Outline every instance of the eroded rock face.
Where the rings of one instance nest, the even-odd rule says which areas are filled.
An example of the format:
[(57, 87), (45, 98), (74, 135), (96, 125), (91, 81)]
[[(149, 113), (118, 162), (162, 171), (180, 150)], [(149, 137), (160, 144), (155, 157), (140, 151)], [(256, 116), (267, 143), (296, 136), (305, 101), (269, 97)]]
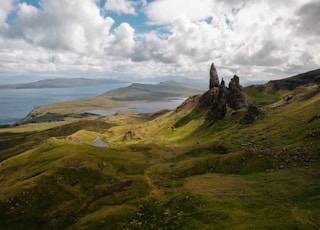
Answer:
[(214, 121), (222, 119), (225, 115), (227, 111), (227, 105), (229, 105), (232, 109), (236, 110), (248, 107), (248, 105), (246, 97), (242, 87), (239, 82), (239, 77), (235, 75), (231, 80), (229, 84), (229, 88), (226, 88), (223, 78), (220, 85), (219, 78), (213, 62), (210, 69), (210, 81), (209, 90), (201, 96), (199, 101), (201, 106), (209, 108), (208, 116), (207, 119)]
[(208, 117), (209, 120), (213, 120), (214, 121), (222, 119), (225, 115), (227, 110), (226, 92), (225, 87), (221, 86), (217, 87), (214, 87), (206, 92), (200, 99), (201, 105), (209, 108)]
[(242, 87), (239, 82), (239, 77), (236, 75), (234, 75), (234, 76), (230, 81), (229, 85), (227, 102), (229, 106), (230, 107), (235, 110), (236, 110), (249, 107), (248, 106), (248, 104), (247, 99)]

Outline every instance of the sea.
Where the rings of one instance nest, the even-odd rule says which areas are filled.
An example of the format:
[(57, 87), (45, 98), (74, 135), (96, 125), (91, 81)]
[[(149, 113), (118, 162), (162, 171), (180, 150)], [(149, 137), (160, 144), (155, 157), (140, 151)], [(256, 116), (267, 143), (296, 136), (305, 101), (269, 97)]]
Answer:
[[(50, 104), (58, 102), (72, 100), (97, 96), (114, 89), (125, 87), (130, 85), (132, 83), (120, 83), (116, 84), (113, 84), (94, 86), (76, 87), (68, 88), (45, 88), (23, 89), (0, 89), (0, 125), (13, 124), (24, 118), (36, 107)], [(138, 113), (153, 113), (165, 109), (173, 109), (180, 105), (186, 98), (173, 98), (168, 101), (137, 104), (131, 104), (127, 106), (111, 109), (113, 110), (100, 110), (88, 111), (86, 112), (105, 116), (114, 114), (121, 111), (130, 111)]]

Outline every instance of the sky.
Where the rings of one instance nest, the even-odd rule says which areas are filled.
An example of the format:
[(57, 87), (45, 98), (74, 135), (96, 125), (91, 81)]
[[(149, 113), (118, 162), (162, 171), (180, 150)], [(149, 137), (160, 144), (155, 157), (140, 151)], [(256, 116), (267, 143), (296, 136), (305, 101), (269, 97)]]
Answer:
[(40, 78), (61, 77), (104, 77), (131, 81), (165, 77), (182, 77), (202, 80), (208, 78), (210, 65), (214, 62), (220, 77), (229, 78), (236, 74), (244, 81), (264, 81), (286, 77), (311, 70), (320, 68), (320, 0), (159, 0), (0, 0), (0, 83), (14, 79), (19, 80), (33, 76)]

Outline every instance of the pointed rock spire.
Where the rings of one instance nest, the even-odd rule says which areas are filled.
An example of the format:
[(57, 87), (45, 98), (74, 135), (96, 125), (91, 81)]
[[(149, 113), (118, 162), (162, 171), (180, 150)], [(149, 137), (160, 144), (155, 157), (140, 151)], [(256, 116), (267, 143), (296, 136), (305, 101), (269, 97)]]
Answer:
[(222, 78), (221, 82), (221, 86), (225, 87), (225, 82), (223, 78)]
[(210, 84), (209, 89), (212, 89), (214, 87), (219, 87), (219, 80), (218, 76), (214, 63), (211, 64), (210, 73)]

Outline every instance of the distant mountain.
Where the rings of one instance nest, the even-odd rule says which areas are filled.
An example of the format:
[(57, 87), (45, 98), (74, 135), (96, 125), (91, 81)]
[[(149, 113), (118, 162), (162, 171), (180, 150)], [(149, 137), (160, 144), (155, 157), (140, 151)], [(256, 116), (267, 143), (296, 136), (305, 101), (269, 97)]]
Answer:
[(78, 87), (94, 85), (112, 84), (123, 83), (125, 82), (117, 80), (111, 79), (98, 79), (76, 78), (56, 78), (54, 79), (50, 79), (40, 80), (35, 82), (25, 83), (20, 83), (4, 85), (0, 85), (0, 89), (17, 89), (36, 88), (61, 88)]
[(172, 81), (167, 81), (156, 84), (150, 84), (134, 83), (127, 87), (117, 89), (106, 92), (103, 96), (111, 96), (112, 100), (119, 101), (124, 101), (145, 100), (160, 100), (165, 98), (176, 97), (187, 97), (191, 95), (201, 93), (204, 91), (204, 87), (195, 86), (179, 82), (174, 81), (170, 80)]
[[(153, 82), (160, 82), (173, 81), (183, 83), (190, 85), (198, 86), (199, 87), (203, 87), (207, 88), (208, 83), (208, 79), (205, 78), (193, 79), (187, 77), (179, 76), (167, 76), (165, 77), (159, 77), (151, 78), (150, 81)], [(149, 83), (148, 81), (147, 83)]]

